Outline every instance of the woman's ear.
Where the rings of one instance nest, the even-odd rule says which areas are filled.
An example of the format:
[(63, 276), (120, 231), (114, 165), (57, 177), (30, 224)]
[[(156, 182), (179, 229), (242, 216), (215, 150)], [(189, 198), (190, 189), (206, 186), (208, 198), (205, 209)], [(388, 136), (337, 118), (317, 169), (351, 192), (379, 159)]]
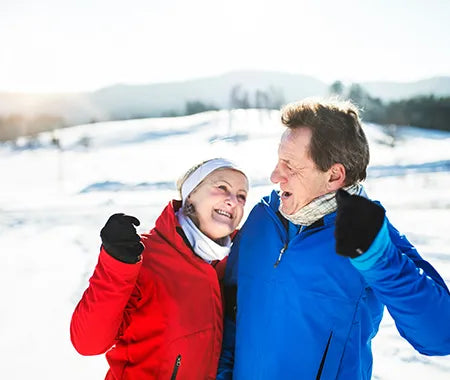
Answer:
[(346, 172), (345, 168), (342, 164), (338, 163), (332, 165), (328, 172), (329, 172), (328, 187), (329, 192), (336, 191), (340, 188), (344, 186), (346, 177)]

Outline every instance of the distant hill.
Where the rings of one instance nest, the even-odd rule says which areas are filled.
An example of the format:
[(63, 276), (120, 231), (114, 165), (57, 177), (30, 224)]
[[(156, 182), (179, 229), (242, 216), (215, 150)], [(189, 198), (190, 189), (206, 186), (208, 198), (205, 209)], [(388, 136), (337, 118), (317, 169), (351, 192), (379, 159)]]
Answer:
[(207, 103), (211, 103), (220, 108), (229, 108), (230, 92), (234, 86), (241, 85), (242, 89), (248, 91), (252, 104), (255, 90), (268, 91), (270, 88), (281, 91), (287, 101), (314, 95), (325, 95), (328, 85), (311, 77), (300, 75), (272, 72), (250, 71), (241, 71), (228, 73), (220, 76), (199, 79), (181, 82), (164, 83), (145, 85), (118, 85), (102, 89), (89, 95), (91, 101), (98, 109), (108, 110), (113, 117), (120, 115), (158, 115), (162, 112), (167, 112), (171, 110), (183, 113), (186, 101), (198, 100)]
[[(104, 88), (94, 92), (65, 94), (34, 94), (0, 93), (0, 117), (15, 114), (27, 116), (46, 114), (63, 117), (67, 126), (98, 120), (124, 119), (141, 117), (156, 116), (172, 113), (184, 113), (186, 101), (199, 101), (223, 108), (229, 107), (231, 89), (239, 84), (248, 94), (250, 103), (254, 104), (255, 91), (274, 91), (282, 94), (284, 101), (289, 102), (309, 96), (323, 96), (328, 94), (328, 84), (309, 76), (277, 72), (257, 71), (236, 71), (217, 76), (186, 81), (143, 85), (132, 85), (120, 84)], [(372, 95), (387, 100), (405, 98), (422, 94), (433, 94), (439, 96), (450, 96), (450, 77), (440, 77), (408, 83), (380, 82), (369, 82), (360, 84)]]

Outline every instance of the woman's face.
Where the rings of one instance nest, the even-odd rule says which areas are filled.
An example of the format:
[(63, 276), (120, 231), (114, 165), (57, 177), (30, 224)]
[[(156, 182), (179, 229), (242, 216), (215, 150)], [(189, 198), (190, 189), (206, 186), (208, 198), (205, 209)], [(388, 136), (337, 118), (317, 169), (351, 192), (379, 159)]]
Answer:
[(246, 178), (242, 173), (232, 169), (218, 169), (208, 175), (202, 182), (188, 197), (189, 202), (194, 206), (197, 227), (207, 236), (213, 240), (218, 240), (231, 234), (236, 228), (240, 222), (243, 216), (243, 209), (246, 202), (248, 187), (248, 182)]

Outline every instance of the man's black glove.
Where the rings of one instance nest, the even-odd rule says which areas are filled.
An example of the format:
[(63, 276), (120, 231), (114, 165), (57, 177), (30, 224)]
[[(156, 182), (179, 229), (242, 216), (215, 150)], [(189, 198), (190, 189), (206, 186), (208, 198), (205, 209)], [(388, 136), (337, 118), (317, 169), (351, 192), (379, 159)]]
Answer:
[(351, 195), (344, 190), (341, 189), (336, 192), (337, 208), (336, 225), (335, 229), (336, 251), (340, 255), (353, 258), (357, 257), (364, 253), (370, 246), (380, 230), (384, 222), (385, 211), (382, 207), (363, 197), (355, 195)]
[(101, 231), (100, 234), (103, 246), (107, 253), (118, 260), (125, 263), (136, 263), (140, 260), (140, 256), (144, 248), (139, 236), (136, 232), (135, 226), (139, 226), (141, 222), (136, 218), (122, 213), (118, 213), (111, 216)]

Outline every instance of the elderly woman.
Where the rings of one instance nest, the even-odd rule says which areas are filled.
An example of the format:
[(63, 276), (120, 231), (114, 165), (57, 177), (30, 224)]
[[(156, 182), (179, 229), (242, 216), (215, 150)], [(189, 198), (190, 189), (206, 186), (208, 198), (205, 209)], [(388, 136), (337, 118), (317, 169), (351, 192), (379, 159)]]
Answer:
[(182, 201), (172, 200), (157, 219), (155, 226), (148, 234), (138, 235), (134, 226), (139, 226), (139, 220), (132, 216), (117, 213), (111, 216), (101, 231), (102, 244), (98, 263), (89, 284), (74, 312), (71, 323), (71, 341), (81, 355), (97, 355), (105, 352), (110, 368), (105, 379), (214, 379), (221, 349), (223, 312), (220, 282), (235, 230), (242, 218), (248, 190), (248, 180), (245, 174), (232, 163), (224, 159), (211, 159), (191, 168), (177, 183)]

